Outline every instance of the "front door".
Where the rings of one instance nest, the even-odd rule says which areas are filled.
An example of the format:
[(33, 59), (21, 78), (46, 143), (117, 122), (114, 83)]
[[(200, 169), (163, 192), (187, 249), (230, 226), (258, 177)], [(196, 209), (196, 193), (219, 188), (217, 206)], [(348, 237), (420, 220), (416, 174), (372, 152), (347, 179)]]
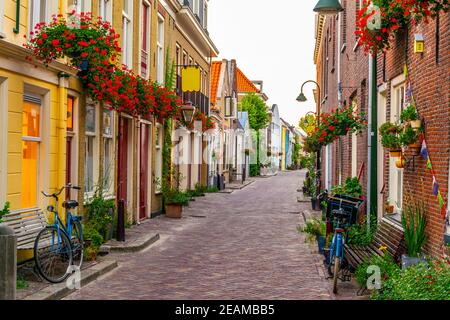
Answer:
[(149, 134), (150, 132), (148, 124), (142, 123), (140, 133), (140, 173), (139, 212), (139, 217), (141, 220), (148, 218), (148, 187), (149, 159)]
[(128, 148), (129, 126), (129, 120), (123, 117), (119, 117), (119, 131), (118, 152), (119, 150), (118, 159), (118, 200), (124, 200), (126, 206), (128, 198), (127, 196), (128, 192), (127, 184), (128, 176)]

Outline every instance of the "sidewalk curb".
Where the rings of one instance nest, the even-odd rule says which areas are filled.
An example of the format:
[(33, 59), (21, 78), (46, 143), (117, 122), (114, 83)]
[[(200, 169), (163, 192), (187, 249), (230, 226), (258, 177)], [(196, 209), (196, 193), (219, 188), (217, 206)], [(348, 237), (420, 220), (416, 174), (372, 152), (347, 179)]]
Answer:
[(151, 234), (142, 239), (137, 241), (137, 243), (125, 246), (121, 246), (101, 245), (99, 253), (114, 253), (112, 252), (124, 253), (126, 252), (133, 253), (141, 251), (145, 249), (156, 242), (160, 239), (160, 235), (158, 234)]
[[(71, 289), (67, 288), (65, 280), (63, 283), (48, 286), (40, 291), (24, 298), (23, 300), (60, 300), (63, 298), (76, 291), (76, 289)], [(90, 283), (94, 281), (101, 276), (109, 272), (118, 267), (118, 264), (116, 260), (105, 260), (100, 262), (92, 267), (82, 271), (81, 283), (81, 287), (83, 287)]]

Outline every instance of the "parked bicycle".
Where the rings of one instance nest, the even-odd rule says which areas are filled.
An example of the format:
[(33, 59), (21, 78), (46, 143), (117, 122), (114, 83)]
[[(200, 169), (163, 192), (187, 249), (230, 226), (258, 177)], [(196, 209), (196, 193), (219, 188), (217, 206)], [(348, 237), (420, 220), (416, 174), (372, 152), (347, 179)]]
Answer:
[(333, 277), (333, 293), (337, 294), (337, 280), (340, 279), (342, 280), (346, 278), (339, 278), (339, 274), (341, 270), (345, 269), (347, 265), (347, 261), (345, 257), (345, 252), (344, 248), (345, 240), (345, 232), (347, 227), (350, 226), (351, 217), (351, 213), (346, 212), (341, 208), (337, 210), (332, 210), (331, 214), (333, 218), (335, 226), (334, 234), (331, 243), (328, 254), (325, 261), (327, 265), (328, 269), (328, 273)]
[(38, 234), (34, 244), (34, 257), (37, 269), (39, 273), (43, 278), (52, 283), (59, 283), (63, 281), (70, 275), (74, 268), (81, 268), (83, 261), (83, 234), (81, 222), (81, 216), (72, 215), (71, 211), (77, 208), (79, 204), (74, 200), (65, 200), (62, 205), (67, 211), (66, 226), (59, 217), (58, 208), (59, 197), (64, 190), (70, 191), (71, 189), (80, 190), (80, 187), (73, 186), (68, 184), (55, 193), (49, 194), (42, 192), (43, 196), (55, 199), (55, 206), (49, 205), (46, 210), (54, 214), (53, 224), (49, 225)]

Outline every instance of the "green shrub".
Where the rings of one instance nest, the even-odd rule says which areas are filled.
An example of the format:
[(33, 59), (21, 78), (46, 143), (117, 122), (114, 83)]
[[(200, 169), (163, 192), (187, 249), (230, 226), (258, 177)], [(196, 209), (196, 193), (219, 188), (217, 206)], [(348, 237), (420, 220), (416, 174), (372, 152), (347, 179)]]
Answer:
[(251, 177), (255, 177), (260, 175), (260, 167), (256, 164), (250, 164), (250, 175)]
[(326, 224), (322, 221), (318, 219), (311, 219), (306, 221), (306, 223), (304, 227), (299, 227), (297, 228), (298, 232), (307, 234), (307, 239), (305, 240), (312, 242), (318, 236), (325, 236), (326, 234)]
[(405, 130), (401, 133), (399, 135), (399, 140), (401, 145), (406, 147), (407, 146), (411, 144), (414, 144), (419, 138), (419, 133), (411, 127), (409, 126), (405, 128)]
[(401, 112), (400, 119), (403, 124), (404, 122), (418, 120), (419, 116), (415, 107), (414, 104), (410, 104)]
[(402, 223), (403, 227), (406, 246), (408, 256), (413, 257), (418, 257), (422, 250), (422, 248), (426, 241), (426, 236), (425, 232), (426, 226), (425, 207), (423, 201), (421, 204), (417, 203), (413, 206), (407, 206), (406, 211), (402, 215)]
[(94, 248), (99, 249), (102, 244), (104, 243), (104, 239), (103, 237), (98, 230), (96, 230), (93, 226), (89, 224), (85, 224), (83, 227), (83, 237), (85, 241), (90, 243), (89, 246)]
[(0, 210), (0, 223), (2, 223), (3, 222), (2, 217), (5, 215), (9, 214), (10, 204), (9, 202), (6, 202), (2, 210)]
[(393, 273), (387, 280), (383, 282), (381, 290), (375, 292), (371, 295), (371, 299), (376, 300), (450, 300), (450, 265), (442, 261), (434, 261), (428, 265), (424, 263), (412, 266), (404, 270), (399, 270)]
[(215, 186), (213, 187), (211, 187), (207, 188), (205, 192), (208, 193), (215, 193), (219, 192), (219, 188)]
[(87, 219), (89, 226), (93, 228), (99, 232), (102, 236), (106, 236), (108, 234), (113, 222), (116, 208), (114, 200), (106, 200), (103, 196), (101, 191), (97, 191), (92, 198), (90, 198), (85, 206), (85, 216)]
[(336, 185), (331, 188), (330, 193), (333, 195), (347, 195), (352, 197), (359, 198), (363, 195), (363, 189), (357, 177), (349, 178), (351, 177), (347, 178), (344, 185)]
[(383, 256), (374, 255), (369, 259), (365, 259), (362, 263), (357, 266), (355, 273), (355, 277), (357, 281), (360, 286), (365, 288), (367, 283), (368, 277), (371, 275), (367, 273), (368, 267), (374, 265), (380, 267), (381, 277), (382, 283), (391, 277), (396, 273), (400, 271), (400, 267), (396, 264), (393, 258), (389, 253), (385, 252)]
[(164, 201), (166, 205), (176, 205), (174, 204), (186, 206), (189, 204), (190, 197), (191, 198), (188, 193), (184, 192), (174, 189), (169, 189), (164, 192)]

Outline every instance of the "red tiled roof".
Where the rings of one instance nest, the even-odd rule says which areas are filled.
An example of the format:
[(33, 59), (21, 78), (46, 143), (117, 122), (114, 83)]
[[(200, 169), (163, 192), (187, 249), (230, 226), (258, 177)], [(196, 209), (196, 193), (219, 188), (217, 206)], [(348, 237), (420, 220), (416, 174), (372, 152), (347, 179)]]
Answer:
[(260, 92), (257, 88), (244, 74), (238, 67), (237, 69), (237, 89), (239, 93), (260, 93)]
[(215, 105), (217, 96), (218, 85), (220, 80), (220, 76), (222, 64), (222, 61), (212, 62), (211, 75), (211, 91), (210, 100), (212, 105)]

